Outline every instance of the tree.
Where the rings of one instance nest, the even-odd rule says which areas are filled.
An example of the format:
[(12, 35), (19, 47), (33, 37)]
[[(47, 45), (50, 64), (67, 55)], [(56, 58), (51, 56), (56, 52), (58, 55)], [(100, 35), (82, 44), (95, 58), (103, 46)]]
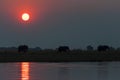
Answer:
[(90, 45), (87, 46), (87, 51), (93, 51), (93, 47)]

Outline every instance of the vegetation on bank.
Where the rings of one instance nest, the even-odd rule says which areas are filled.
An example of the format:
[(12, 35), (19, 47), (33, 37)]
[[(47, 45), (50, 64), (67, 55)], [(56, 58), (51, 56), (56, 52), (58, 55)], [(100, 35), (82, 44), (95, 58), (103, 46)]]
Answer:
[(95, 51), (92, 46), (88, 45), (86, 50), (76, 49), (72, 50), (67, 46), (61, 46), (54, 50), (52, 49), (47, 49), (41, 50), (43, 49), (36, 47), (38, 48), (32, 49), (34, 48), (30, 48), (26, 45), (22, 45), (18, 46), (18, 48), (15, 48), (15, 47), (11, 49), (9, 48), (7, 49), (3, 48), (5, 49), (0, 49), (0, 62), (72, 62), (89, 61), (120, 61), (120, 50), (116, 49), (114, 49), (105, 45), (100, 45)]

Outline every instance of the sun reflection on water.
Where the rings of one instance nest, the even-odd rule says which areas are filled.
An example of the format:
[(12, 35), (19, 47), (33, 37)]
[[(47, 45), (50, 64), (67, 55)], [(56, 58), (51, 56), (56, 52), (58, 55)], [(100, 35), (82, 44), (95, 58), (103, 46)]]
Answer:
[(21, 80), (29, 80), (30, 76), (29, 75), (29, 69), (30, 65), (29, 62), (22, 62), (21, 65)]

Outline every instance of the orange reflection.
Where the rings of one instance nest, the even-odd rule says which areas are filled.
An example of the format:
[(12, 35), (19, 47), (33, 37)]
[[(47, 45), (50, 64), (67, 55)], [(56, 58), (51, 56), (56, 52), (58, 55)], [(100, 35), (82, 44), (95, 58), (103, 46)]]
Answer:
[(29, 76), (30, 78), (29, 73), (29, 62), (22, 62), (21, 65), (21, 80), (29, 80)]

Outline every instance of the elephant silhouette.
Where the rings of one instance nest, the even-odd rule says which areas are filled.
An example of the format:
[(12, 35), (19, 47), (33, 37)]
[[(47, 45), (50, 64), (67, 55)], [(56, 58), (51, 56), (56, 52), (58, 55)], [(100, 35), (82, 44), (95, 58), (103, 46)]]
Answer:
[(66, 52), (70, 51), (69, 47), (67, 46), (60, 46), (58, 49), (59, 52)]
[(107, 51), (111, 48), (109, 46), (105, 45), (99, 45), (97, 49), (99, 51)]
[(27, 52), (28, 50), (28, 46), (26, 45), (20, 45), (18, 48), (18, 52)]

